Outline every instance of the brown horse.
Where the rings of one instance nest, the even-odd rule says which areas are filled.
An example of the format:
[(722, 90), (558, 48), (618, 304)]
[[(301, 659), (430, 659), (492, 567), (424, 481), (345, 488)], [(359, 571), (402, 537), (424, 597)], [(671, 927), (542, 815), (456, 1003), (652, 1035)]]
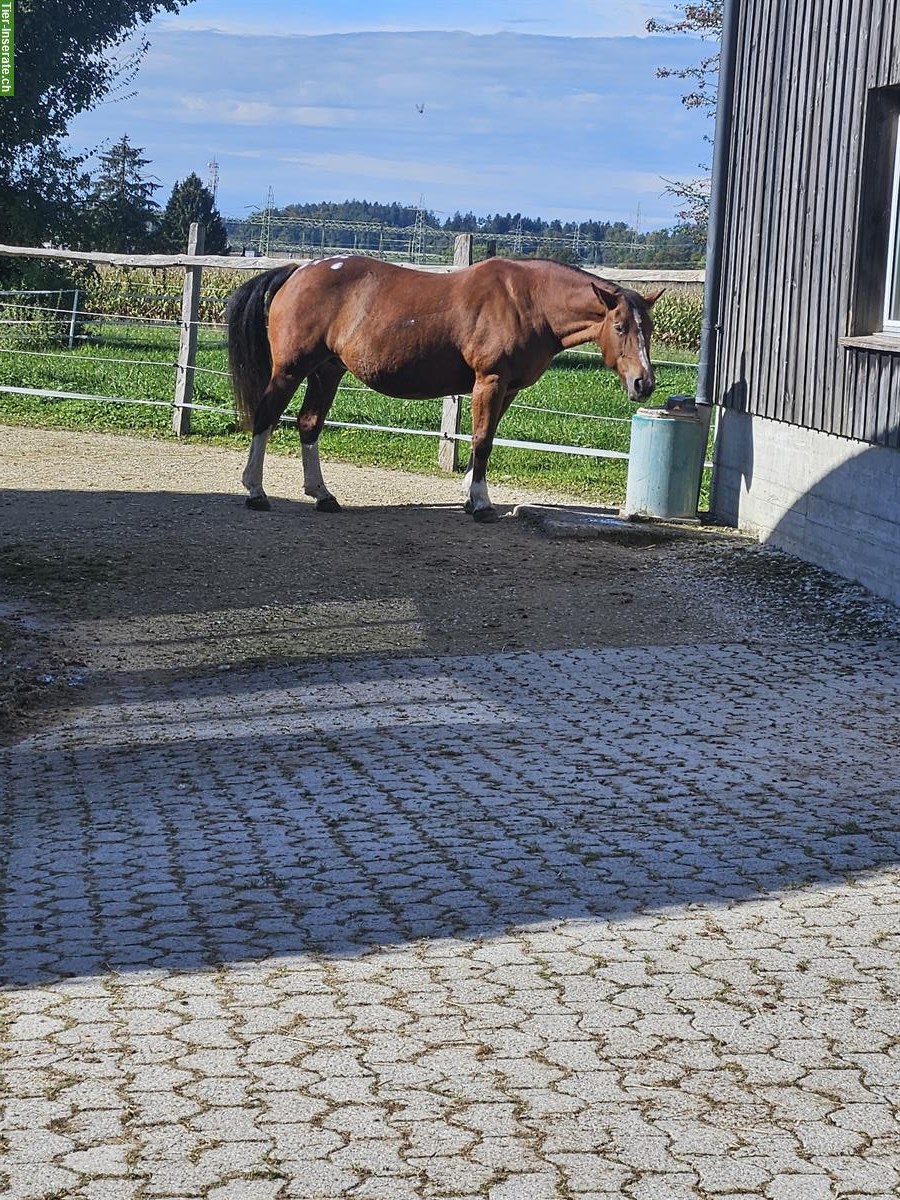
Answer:
[(317, 509), (336, 512), (341, 508), (322, 478), (317, 441), (341, 380), (347, 370), (375, 390), (397, 398), (422, 399), (472, 391), (472, 453), (464, 484), (465, 509), (481, 522), (497, 519), (486, 486), (486, 468), (498, 423), (518, 392), (537, 381), (561, 349), (597, 342), (607, 365), (616, 369), (630, 399), (637, 402), (650, 395), (655, 385), (649, 354), (652, 325), (649, 311), (660, 293), (644, 297), (581, 270), (548, 261), (491, 259), (448, 275), (418, 271), (363, 257), (338, 257), (275, 268), (246, 281), (233, 295), (228, 308), (229, 359), (239, 420), (254, 433), (243, 480), (251, 509), (270, 508), (262, 483), (266, 442), (303, 379), (309, 381), (297, 420), (302, 448), (305, 493), (315, 498)]

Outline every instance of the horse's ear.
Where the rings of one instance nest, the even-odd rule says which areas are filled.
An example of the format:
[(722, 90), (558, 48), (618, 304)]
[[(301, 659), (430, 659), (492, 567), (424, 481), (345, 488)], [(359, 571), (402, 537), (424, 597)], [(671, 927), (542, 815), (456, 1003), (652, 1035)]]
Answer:
[(613, 310), (618, 307), (620, 296), (615, 292), (598, 284), (592, 283), (593, 289), (597, 295), (605, 304), (608, 309)]
[(655, 292), (649, 294), (642, 297), (647, 307), (650, 308), (655, 304), (667, 289), (663, 288)]

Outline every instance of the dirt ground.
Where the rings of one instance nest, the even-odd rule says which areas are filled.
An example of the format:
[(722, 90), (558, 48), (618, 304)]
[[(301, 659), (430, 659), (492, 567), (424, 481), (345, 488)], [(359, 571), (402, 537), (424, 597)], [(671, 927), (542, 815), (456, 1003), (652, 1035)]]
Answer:
[(728, 533), (710, 530), (658, 544), (620, 544), (602, 539), (550, 539), (511, 513), (516, 503), (568, 503), (494, 485), (491, 495), (504, 518), (492, 526), (477, 525), (460, 510), (460, 480), (325, 463), (325, 478), (344, 506), (342, 514), (321, 514), (303, 497), (299, 459), (269, 454), (265, 478), (274, 510), (263, 514), (246, 509), (239, 479), (245, 456), (229, 449), (116, 436), (3, 427), (0, 435), (0, 719), (9, 737), (65, 701), (71, 689), (271, 662), (298, 662), (332, 655), (393, 654), (461, 655), (465, 653), (757, 639), (773, 632), (846, 630), (879, 637), (894, 629), (897, 611), (858, 589)]

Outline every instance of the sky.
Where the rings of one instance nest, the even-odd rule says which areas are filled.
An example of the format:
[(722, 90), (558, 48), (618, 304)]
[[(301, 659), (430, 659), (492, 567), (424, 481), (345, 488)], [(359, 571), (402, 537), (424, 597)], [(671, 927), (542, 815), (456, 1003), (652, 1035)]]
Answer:
[(173, 184), (194, 170), (206, 182), (212, 160), (218, 163), (217, 207), (226, 216), (238, 217), (263, 206), (271, 186), (276, 206), (351, 198), (416, 205), (420, 200), (442, 220), (456, 212), (509, 212), (564, 221), (624, 220), (645, 229), (674, 224), (677, 203), (665, 193), (665, 179), (699, 176), (710, 155), (711, 121), (680, 104), (683, 83), (656, 78), (656, 67), (694, 64), (710, 47), (692, 38), (646, 34), (646, 21), (673, 15), (673, 3), (646, 0), (296, 0), (196, 0), (178, 13), (158, 16), (145, 31), (151, 44), (128, 98), (108, 101), (72, 122), (71, 144), (92, 149), (127, 135), (152, 163), (148, 171), (160, 184), (156, 199), (164, 205)]

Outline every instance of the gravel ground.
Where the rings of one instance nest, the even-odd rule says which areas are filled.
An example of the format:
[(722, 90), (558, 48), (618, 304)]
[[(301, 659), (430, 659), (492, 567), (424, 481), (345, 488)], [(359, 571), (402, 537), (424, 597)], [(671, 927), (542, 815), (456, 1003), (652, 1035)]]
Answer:
[(372, 653), (451, 655), (521, 649), (542, 650), (690, 642), (713, 628), (720, 639), (766, 637), (772, 628), (885, 634), (897, 630), (897, 609), (875, 601), (862, 590), (722, 531), (633, 547), (604, 540), (550, 540), (511, 516), (513, 504), (566, 502), (496, 485), (491, 491), (504, 519), (493, 526), (477, 526), (461, 512), (459, 479), (326, 464), (326, 478), (346, 509), (339, 515), (320, 514), (301, 495), (301, 470), (297, 458), (269, 455), (266, 482), (275, 507), (269, 514), (247, 511), (239, 481), (245, 455), (228, 449), (106, 435), (6, 428), (0, 480), (0, 617), (4, 617), (1, 716), (11, 729), (21, 729), (20, 713), (65, 705), (67, 691), (128, 673), (178, 673)]

